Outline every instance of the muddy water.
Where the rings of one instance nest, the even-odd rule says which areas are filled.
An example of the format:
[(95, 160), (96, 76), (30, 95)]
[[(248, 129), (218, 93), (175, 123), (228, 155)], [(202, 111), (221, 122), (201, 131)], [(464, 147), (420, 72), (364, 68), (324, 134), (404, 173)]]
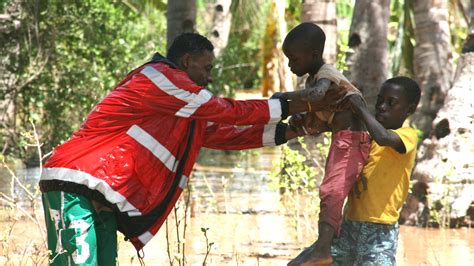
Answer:
[[(306, 223), (306, 230), (295, 230), (295, 218), (282, 213), (279, 193), (268, 186), (270, 173), (273, 167), (271, 163), (279, 158), (279, 149), (262, 149), (258, 153), (252, 152), (243, 154), (204, 151), (191, 179), (191, 195), (192, 217), (188, 215), (185, 243), (185, 254), (188, 265), (201, 265), (206, 255), (206, 239), (201, 228), (209, 228), (207, 232), (208, 243), (213, 243), (205, 261), (210, 265), (284, 265), (304, 247), (313, 241), (316, 233), (312, 228), (316, 220), (311, 217), (301, 223)], [(474, 237), (472, 229), (427, 229), (401, 226), (400, 237), (397, 258), (399, 265), (474, 265)], [(172, 259), (183, 253), (176, 250), (176, 228), (174, 219), (170, 219), (168, 238), (164, 225), (156, 237), (152, 239), (144, 249), (145, 261), (146, 265), (170, 265), (167, 249)], [(135, 251), (129, 242), (119, 240), (119, 265), (139, 265)], [(35, 227), (17, 226), (12, 234), (16, 239), (16, 243), (32, 240), (32, 236), (39, 238), (39, 234), (24, 231), (28, 228), (35, 231)], [(19, 177), (26, 175), (26, 182), (36, 183), (35, 169), (26, 171), (18, 170)], [(5, 172), (1, 172), (1, 182), (0, 191), (8, 193), (9, 188)], [(167, 238), (171, 244), (167, 246)], [(184, 242), (181, 234), (180, 241)], [(185, 223), (181, 220), (181, 225)]]
[[(284, 265), (306, 245), (314, 241), (315, 232), (310, 230), (297, 232), (294, 228), (294, 217), (282, 215), (279, 193), (268, 187), (269, 173), (272, 169), (272, 161), (278, 158), (278, 150), (263, 150), (260, 154), (241, 156), (224, 155), (223, 153), (209, 153), (204, 157), (211, 159), (202, 160), (195, 170), (192, 181), (193, 191), (194, 215), (188, 222), (186, 237), (186, 261), (192, 265), (202, 265), (206, 252), (206, 240), (200, 228), (209, 228), (207, 234), (209, 241), (214, 243), (206, 261), (212, 265)], [(474, 243), (474, 236), (471, 229), (426, 229), (402, 226), (400, 236), (397, 258), (399, 265), (473, 265)], [(165, 227), (144, 249), (145, 261), (151, 265), (169, 265)], [(131, 257), (135, 256), (135, 252), (128, 243), (121, 242), (119, 260), (124, 265), (130, 265)], [(170, 236), (174, 231), (174, 227), (170, 231)], [(136, 257), (133, 264), (137, 263)]]

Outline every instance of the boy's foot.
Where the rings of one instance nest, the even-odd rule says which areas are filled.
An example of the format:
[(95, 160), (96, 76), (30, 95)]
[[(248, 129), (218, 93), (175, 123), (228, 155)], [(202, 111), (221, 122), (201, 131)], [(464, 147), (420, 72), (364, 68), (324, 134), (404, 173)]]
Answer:
[(317, 241), (313, 246), (312, 244), (312, 249), (308, 252), (302, 256), (297, 265), (304, 266), (326, 266), (330, 265), (333, 261), (332, 256), (331, 258), (330, 250), (326, 250), (326, 249), (321, 250), (321, 247)]
[(303, 266), (327, 266), (331, 265), (333, 261), (332, 257), (327, 257), (325, 258), (311, 258), (300, 264), (298, 265)]
[(287, 265), (288, 266), (299, 266), (303, 262), (303, 258), (304, 258), (312, 252), (316, 243), (316, 242), (310, 246), (306, 248), (298, 255), (290, 261)]

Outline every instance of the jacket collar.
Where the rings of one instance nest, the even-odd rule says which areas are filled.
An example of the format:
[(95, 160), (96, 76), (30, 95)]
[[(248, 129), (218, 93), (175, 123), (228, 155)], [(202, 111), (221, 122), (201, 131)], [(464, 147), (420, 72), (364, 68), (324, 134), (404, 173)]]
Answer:
[(156, 63), (161, 62), (159, 63), (164, 63), (172, 67), (173, 68), (177, 69), (178, 68), (177, 65), (165, 57), (163, 56), (158, 52), (156, 52), (153, 56), (150, 62), (148, 63)]

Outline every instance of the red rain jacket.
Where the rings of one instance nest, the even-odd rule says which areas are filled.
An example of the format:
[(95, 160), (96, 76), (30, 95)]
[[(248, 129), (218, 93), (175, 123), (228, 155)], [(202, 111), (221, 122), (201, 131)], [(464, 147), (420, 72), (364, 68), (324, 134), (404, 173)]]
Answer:
[[(277, 99), (240, 101), (214, 96), (207, 90), (191, 81), (186, 73), (176, 68), (163, 58), (160, 62), (149, 63), (133, 71), (107, 96), (93, 109), (79, 130), (74, 133), (70, 140), (55, 148), (53, 153), (46, 163), (40, 182), (41, 191), (65, 191), (81, 194), (112, 206), (117, 214), (119, 229), (134, 244), (138, 251), (155, 235), (165, 220), (184, 188), (201, 147), (229, 150), (237, 150), (276, 145), (286, 142), (284, 135), (286, 125), (278, 122), (287, 115), (287, 103)], [(244, 128), (233, 125), (253, 125)], [(178, 184), (173, 189), (173, 179)], [(195, 125), (191, 128), (192, 120)]]

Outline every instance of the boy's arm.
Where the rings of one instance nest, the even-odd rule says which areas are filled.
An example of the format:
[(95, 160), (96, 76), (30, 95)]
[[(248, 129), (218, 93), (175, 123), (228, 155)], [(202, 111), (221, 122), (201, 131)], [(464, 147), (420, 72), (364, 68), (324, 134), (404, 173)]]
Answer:
[(391, 130), (388, 130), (381, 125), (369, 111), (366, 105), (361, 96), (357, 95), (353, 95), (349, 97), (349, 101), (353, 110), (356, 114), (365, 124), (372, 138), (381, 146), (387, 146), (391, 147), (400, 153), (405, 153), (406, 149), (404, 144), (401, 138), (395, 133)]
[(328, 79), (323, 78), (318, 80), (317, 80), (315, 85), (309, 88), (304, 88), (306, 89), (296, 91), (288, 92), (283, 93), (282, 96), (284, 99), (293, 100), (314, 101), (318, 101), (321, 100), (329, 89), (331, 85), (331, 81)]

